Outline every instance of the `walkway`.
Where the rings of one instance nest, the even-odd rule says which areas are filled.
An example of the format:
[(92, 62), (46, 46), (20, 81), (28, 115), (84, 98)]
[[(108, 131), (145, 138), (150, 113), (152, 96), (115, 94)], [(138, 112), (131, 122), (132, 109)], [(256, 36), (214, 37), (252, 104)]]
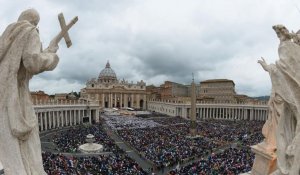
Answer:
[(102, 125), (104, 129), (110, 137), (112, 139), (115, 141), (116, 145), (118, 145), (120, 149), (121, 149), (126, 152), (129, 157), (133, 159), (146, 171), (153, 166), (146, 160), (139, 155), (132, 147), (125, 143), (123, 141), (118, 135), (105, 124)]

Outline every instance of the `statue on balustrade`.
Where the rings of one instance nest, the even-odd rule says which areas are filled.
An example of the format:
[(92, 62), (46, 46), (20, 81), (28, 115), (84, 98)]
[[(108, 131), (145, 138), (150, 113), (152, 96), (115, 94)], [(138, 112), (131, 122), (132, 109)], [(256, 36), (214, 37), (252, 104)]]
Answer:
[(293, 175), (300, 175), (300, 52), (299, 37), (298, 33), (290, 33), (285, 26), (281, 25), (272, 26), (280, 41), (278, 50), (279, 58), (275, 64), (267, 64), (263, 58), (257, 62), (269, 73), (272, 84), (272, 91), (269, 102), (269, 116), (263, 128), (263, 133), (265, 137), (264, 143), (268, 149), (277, 153), (277, 170), (272, 174)]
[(51, 71), (57, 66), (59, 59), (56, 53), (58, 49), (58, 43), (67, 31), (61, 32), (50, 42), (48, 49), (43, 50), (40, 40), (37, 26), (40, 19), (38, 12), (33, 9), (29, 9), (22, 12), (18, 19), (18, 21), (9, 25), (0, 37), (0, 134), (0, 161), (3, 165), (4, 169), (6, 175), (38, 175), (47, 174), (44, 172), (41, 154), (41, 146), (40, 142), (38, 121), (33, 108), (29, 88), (29, 80), (35, 75), (45, 71)]

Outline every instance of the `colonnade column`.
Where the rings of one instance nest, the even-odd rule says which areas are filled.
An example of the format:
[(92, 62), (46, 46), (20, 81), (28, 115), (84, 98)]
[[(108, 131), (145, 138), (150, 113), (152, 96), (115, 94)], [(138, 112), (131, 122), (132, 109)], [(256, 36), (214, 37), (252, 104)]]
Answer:
[(122, 109), (123, 105), (123, 93), (120, 93), (120, 106)]
[(128, 95), (126, 94), (124, 94), (124, 107), (128, 107)]
[(43, 120), (43, 116), (41, 112), (38, 113), (38, 114), (40, 118), (40, 120), (41, 124), (40, 122), (41, 127), (41, 131), (45, 130), (44, 129), (44, 125), (43, 127), (44, 123)]
[(114, 107), (118, 106), (117, 105), (117, 95), (118, 94), (114, 93)]
[(91, 109), (87, 112), (89, 112), (89, 123), (91, 124), (92, 123), (91, 119), (92, 111)]

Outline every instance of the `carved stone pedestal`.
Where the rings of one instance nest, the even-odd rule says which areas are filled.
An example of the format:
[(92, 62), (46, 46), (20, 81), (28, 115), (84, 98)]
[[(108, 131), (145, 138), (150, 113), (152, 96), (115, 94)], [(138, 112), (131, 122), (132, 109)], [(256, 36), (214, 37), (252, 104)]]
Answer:
[(277, 164), (276, 160), (277, 160), (276, 154), (270, 151), (269, 151), (262, 146), (258, 144), (258, 145), (251, 146), (251, 150), (255, 153), (255, 158), (253, 166), (251, 172), (252, 175), (268, 175), (275, 171), (277, 168)]

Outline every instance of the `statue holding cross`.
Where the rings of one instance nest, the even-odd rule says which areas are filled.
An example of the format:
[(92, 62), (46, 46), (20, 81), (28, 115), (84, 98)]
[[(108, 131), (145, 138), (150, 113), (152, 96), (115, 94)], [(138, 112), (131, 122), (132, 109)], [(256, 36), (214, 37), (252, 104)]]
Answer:
[(68, 47), (72, 45), (68, 32), (71, 27), (77, 22), (78, 18), (72, 19), (70, 23), (66, 24), (63, 15), (59, 14), (59, 19), (61, 30), (53, 39), (45, 50), (43, 50), (41, 44), (37, 27), (40, 18), (38, 12), (33, 9), (29, 9), (22, 12), (18, 19), (18, 21), (9, 25), (0, 37), (0, 126), (0, 161), (2, 164), (6, 175), (12, 175), (16, 174), (25, 175), (41, 175), (46, 174), (43, 169), (41, 153), (41, 145), (39, 135), (39, 124), (32, 105), (29, 87), (29, 80), (35, 75), (45, 71), (51, 71), (57, 66), (59, 59), (56, 53), (58, 49), (58, 44), (63, 37)]

